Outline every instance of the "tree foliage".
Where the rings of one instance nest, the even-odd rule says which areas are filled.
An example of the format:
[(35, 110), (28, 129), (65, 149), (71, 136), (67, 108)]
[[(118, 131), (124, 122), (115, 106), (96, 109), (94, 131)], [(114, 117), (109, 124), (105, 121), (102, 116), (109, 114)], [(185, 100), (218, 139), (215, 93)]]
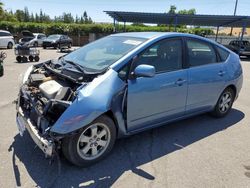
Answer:
[[(3, 10), (3, 5), (0, 0), (0, 28), (2, 29), (9, 30), (11, 33), (16, 34), (20, 33), (23, 30), (28, 30), (32, 32), (39, 32), (44, 33), (48, 35), (58, 33), (78, 36), (79, 35), (87, 35), (90, 33), (100, 33), (109, 34), (113, 32), (113, 24), (94, 24), (92, 20), (88, 15), (85, 10), (81, 16), (76, 15), (75, 17), (70, 13), (64, 13), (60, 16), (57, 16), (52, 19), (46, 14), (42, 10), (38, 13), (33, 13), (28, 10), (28, 8), (24, 8), (24, 10), (17, 10), (14, 12), (10, 11), (8, 12)], [(138, 23), (134, 23), (134, 24), (126, 26), (126, 32), (131, 32), (156, 31), (163, 32), (170, 31), (174, 31), (174, 27), (166, 27), (166, 25), (154, 26), (149, 26)], [(199, 35), (209, 35), (213, 34), (213, 30), (206, 28), (187, 28), (184, 26), (177, 26), (177, 32), (191, 33)], [(195, 9), (191, 9), (189, 10), (180, 10), (185, 14), (195, 14)], [(176, 7), (171, 5), (169, 12), (174, 14), (176, 11)], [(123, 31), (123, 25), (118, 25), (118, 30)]]
[(92, 19), (88, 15), (86, 11), (84, 11), (82, 15), (79, 18), (78, 15), (74, 18), (72, 14), (70, 13), (63, 12), (62, 15), (56, 16), (53, 19), (48, 15), (41, 9), (39, 13), (34, 13), (29, 11), (27, 7), (26, 6), (23, 10), (17, 9), (14, 13), (12, 10), (8, 11), (4, 10), (3, 7), (3, 3), (0, 2), (0, 20), (3, 21), (10, 21), (17, 22), (15, 21), (22, 22), (28, 22), (47, 23), (55, 22), (68, 23), (82, 23), (80, 24), (87, 23), (93, 23)]

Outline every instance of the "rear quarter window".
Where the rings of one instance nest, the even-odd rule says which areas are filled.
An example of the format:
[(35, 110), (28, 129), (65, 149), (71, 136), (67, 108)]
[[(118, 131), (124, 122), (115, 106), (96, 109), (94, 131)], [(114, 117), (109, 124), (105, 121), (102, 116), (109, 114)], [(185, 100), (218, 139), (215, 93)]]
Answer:
[(226, 61), (229, 55), (229, 52), (221, 48), (216, 46), (216, 48), (219, 54), (220, 58), (220, 60), (224, 62), (225, 61)]

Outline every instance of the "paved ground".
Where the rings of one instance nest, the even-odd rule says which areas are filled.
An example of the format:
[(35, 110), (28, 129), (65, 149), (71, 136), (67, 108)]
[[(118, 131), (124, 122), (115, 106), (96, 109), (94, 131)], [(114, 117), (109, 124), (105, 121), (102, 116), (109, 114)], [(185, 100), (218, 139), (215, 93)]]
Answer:
[[(15, 62), (15, 58), (13, 54), (13, 50), (7, 50), (8, 57), (5, 61), (5, 73), (4, 77), (0, 78), (0, 188), (21, 187), (106, 187), (196, 187), (250, 187), (250, 83), (250, 62), (246, 61), (242, 61), (244, 72), (244, 84), (239, 98), (235, 104), (231, 113), (225, 119), (214, 119), (207, 115), (203, 115), (183, 121), (171, 124), (124, 139), (118, 141), (111, 155), (103, 161), (91, 167), (83, 169), (72, 166), (62, 158), (49, 165), (49, 160), (45, 159), (43, 154), (34, 144), (27, 134), (22, 139), (18, 133), (15, 121), (15, 107), (11, 102), (16, 99), (19, 83), (19, 76), (31, 63), (20, 64)], [(42, 61), (62, 55), (55, 50), (41, 50), (41, 57)]]

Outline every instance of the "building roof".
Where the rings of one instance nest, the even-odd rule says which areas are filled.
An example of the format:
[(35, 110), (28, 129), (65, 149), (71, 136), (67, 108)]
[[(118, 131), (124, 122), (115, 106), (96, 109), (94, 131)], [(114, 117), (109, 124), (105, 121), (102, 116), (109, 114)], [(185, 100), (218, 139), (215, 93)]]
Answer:
[(216, 26), (223, 27), (221, 26), (228, 27), (250, 27), (250, 16), (242, 16), (220, 15), (197, 15), (199, 14), (193, 15), (178, 14), (158, 13), (154, 13), (134, 12), (112, 11), (103, 11), (106, 12), (106, 13), (117, 21), (122, 22), (142, 23), (155, 24), (173, 24), (201, 26), (211, 26), (218, 27)]

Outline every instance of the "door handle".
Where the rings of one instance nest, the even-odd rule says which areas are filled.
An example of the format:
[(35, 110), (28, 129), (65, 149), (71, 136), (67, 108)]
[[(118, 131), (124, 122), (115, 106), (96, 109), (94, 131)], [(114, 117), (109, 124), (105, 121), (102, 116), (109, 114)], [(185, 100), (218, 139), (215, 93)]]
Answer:
[(187, 81), (183, 79), (178, 79), (175, 83), (176, 85), (181, 86)]
[(225, 72), (226, 71), (219, 71), (218, 75), (220, 76), (224, 76)]

